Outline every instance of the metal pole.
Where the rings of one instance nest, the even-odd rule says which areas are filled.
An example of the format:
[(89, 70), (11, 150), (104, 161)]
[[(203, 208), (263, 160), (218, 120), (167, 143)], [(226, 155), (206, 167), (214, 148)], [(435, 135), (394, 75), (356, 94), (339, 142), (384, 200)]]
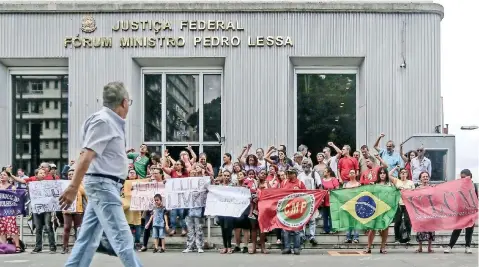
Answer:
[(21, 215), (20, 220), (20, 240), (22, 240), (23, 242), (24, 233), (23, 229), (24, 225), (24, 217), (25, 216)]
[(211, 232), (211, 219), (210, 221), (211, 217), (209, 216), (208, 215), (207, 222), (207, 237), (208, 247), (211, 248), (212, 246), (211, 242), (210, 244)]

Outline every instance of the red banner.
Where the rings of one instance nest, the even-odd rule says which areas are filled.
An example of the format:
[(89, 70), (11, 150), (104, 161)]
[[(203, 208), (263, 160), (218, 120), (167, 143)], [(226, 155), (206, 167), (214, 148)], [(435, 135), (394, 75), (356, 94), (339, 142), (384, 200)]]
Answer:
[(261, 232), (270, 232), (271, 230), (279, 228), (293, 231), (302, 229), (304, 225), (308, 223), (315, 211), (317, 211), (320, 204), (326, 195), (328, 191), (320, 190), (311, 190), (267, 189), (260, 192), (258, 205), (259, 217), (258, 219)]
[(404, 190), (400, 193), (406, 206), (414, 231), (419, 232), (425, 232), (441, 230), (448, 230), (461, 229), (473, 226), (477, 220), (478, 214), (478, 200), (473, 183), (470, 179), (464, 178), (427, 188), (412, 190)]

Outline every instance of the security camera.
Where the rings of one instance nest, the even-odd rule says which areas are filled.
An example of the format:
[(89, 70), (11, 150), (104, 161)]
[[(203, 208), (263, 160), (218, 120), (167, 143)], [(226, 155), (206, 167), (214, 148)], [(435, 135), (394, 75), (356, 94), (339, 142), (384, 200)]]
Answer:
[(404, 68), (405, 69), (406, 68), (406, 64), (404, 61), (400, 66), (400, 68)]

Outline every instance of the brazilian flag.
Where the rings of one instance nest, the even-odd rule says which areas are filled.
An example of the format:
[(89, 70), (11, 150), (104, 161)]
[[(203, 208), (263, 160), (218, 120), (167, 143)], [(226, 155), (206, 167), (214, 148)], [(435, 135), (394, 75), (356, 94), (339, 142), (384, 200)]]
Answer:
[(332, 228), (338, 231), (346, 231), (351, 229), (362, 230), (360, 229), (375, 230), (381, 230), (386, 229), (390, 225), (394, 218), (396, 213), (400, 196), (400, 191), (391, 186), (379, 185), (368, 185), (350, 189), (334, 190), (330, 192), (330, 209), (332, 224)]

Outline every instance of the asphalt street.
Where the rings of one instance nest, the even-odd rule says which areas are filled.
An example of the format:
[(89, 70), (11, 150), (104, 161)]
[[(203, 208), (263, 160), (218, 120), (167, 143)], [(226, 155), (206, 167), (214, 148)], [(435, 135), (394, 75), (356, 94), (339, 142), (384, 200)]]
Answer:
[[(179, 251), (170, 251), (160, 254), (154, 254), (150, 252), (141, 253), (140, 258), (145, 267), (152, 266), (192, 266), (207, 267), (250, 267), (259, 266), (263, 267), (298, 266), (322, 266), (387, 267), (421, 267), (425, 266), (444, 267), (478, 267), (478, 252), (475, 248), (472, 254), (465, 254), (463, 248), (455, 248), (451, 254), (443, 254), (441, 249), (436, 249), (436, 253), (430, 254), (426, 253), (416, 254), (413, 249), (390, 249), (388, 255), (383, 255), (376, 251), (368, 255), (347, 254), (355, 252), (351, 250), (304, 250), (300, 256), (288, 255), (281, 255), (278, 250), (272, 251), (270, 255), (258, 254), (254, 255), (240, 254), (223, 255), (215, 251), (208, 251), (202, 254), (194, 253), (183, 254)], [(22, 254), (0, 255), (0, 267), (58, 267), (63, 266), (68, 256), (59, 254), (50, 255), (46, 252), (33, 255), (27, 252)], [(122, 266), (118, 258), (96, 253), (91, 267), (117, 267)]]

